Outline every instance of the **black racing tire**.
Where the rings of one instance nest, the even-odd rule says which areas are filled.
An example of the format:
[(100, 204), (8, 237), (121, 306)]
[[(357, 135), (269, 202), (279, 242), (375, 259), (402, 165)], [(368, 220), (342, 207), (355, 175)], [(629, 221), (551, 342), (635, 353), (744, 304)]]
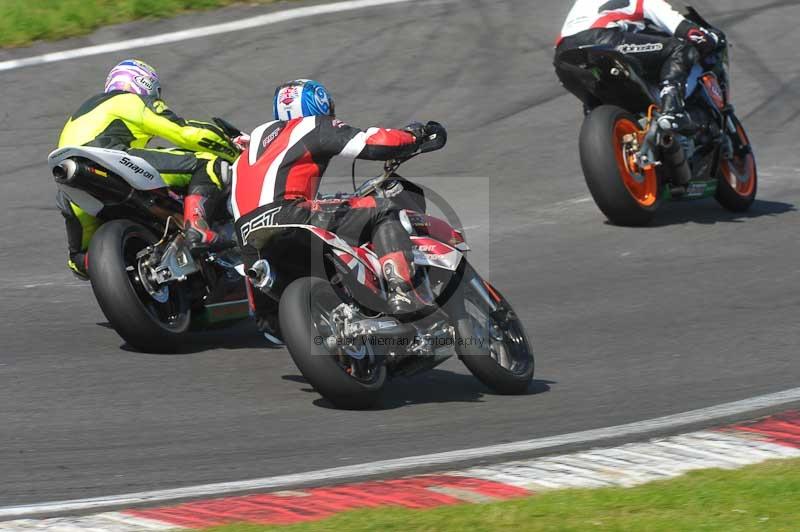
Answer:
[(645, 226), (651, 222), (660, 204), (660, 196), (658, 188), (658, 178), (654, 168), (644, 171), (633, 171), (624, 152), (623, 135), (639, 130), (638, 119), (630, 113), (616, 106), (604, 105), (596, 108), (585, 118), (580, 135), (579, 147), (582, 170), (588, 187), (595, 203), (612, 224), (623, 226)]
[[(533, 378), (535, 367), (534, 354), (524, 330), (521, 322), (506, 299), (490, 284), (482, 279), (471, 267), (466, 266), (462, 282), (456, 294), (459, 301), (450, 303), (449, 308), (457, 306), (460, 310), (455, 317), (456, 351), (468, 370), (481, 382), (496, 393), (506, 395), (517, 395), (526, 393)], [(475, 310), (481, 311), (496, 327), (501, 339), (493, 342), (487, 338), (485, 332), (489, 329), (472, 315)], [(482, 296), (481, 298), (470, 284), (472, 279), (486, 287), (497, 304), (497, 309), (492, 310)]]
[[(188, 298), (179, 285), (168, 287), (168, 302), (160, 304), (150, 297), (138, 281), (137, 262), (135, 256), (138, 251), (158, 240), (149, 230), (138, 224), (128, 220), (113, 220), (102, 225), (92, 239), (89, 250), (89, 273), (92, 289), (102, 311), (116, 332), (131, 346), (142, 351), (156, 353), (172, 353), (179, 348), (191, 323), (191, 311)], [(128, 271), (129, 266), (134, 266), (133, 271)]]
[(720, 205), (731, 212), (745, 212), (751, 207), (755, 200), (757, 194), (758, 180), (756, 162), (749, 139), (741, 123), (736, 117), (732, 116), (731, 118), (739, 136), (739, 142), (748, 148), (747, 153), (735, 156), (732, 160), (721, 160), (715, 198)]
[(303, 277), (292, 282), (283, 293), (280, 301), (279, 320), (286, 345), (294, 362), (302, 374), (320, 394), (338, 408), (352, 410), (363, 410), (372, 407), (379, 398), (387, 379), (387, 369), (382, 360), (377, 364), (371, 377), (367, 381), (349, 375), (337, 360), (338, 354), (331, 353), (321, 340), (328, 335), (313, 317), (315, 313), (323, 310), (333, 310), (341, 301), (333, 287), (325, 280), (313, 277)]

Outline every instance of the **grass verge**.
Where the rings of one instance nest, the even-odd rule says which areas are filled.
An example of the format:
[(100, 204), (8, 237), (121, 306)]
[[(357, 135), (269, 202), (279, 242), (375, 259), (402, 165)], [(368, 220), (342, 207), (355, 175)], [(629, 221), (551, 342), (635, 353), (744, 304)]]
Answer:
[[(161, 18), (188, 11), (208, 9), (229, 5), (242, 0), (32, 0), (0, 0), (0, 47), (8, 47), (25, 45), (37, 40), (53, 40), (87, 34), (102, 26), (147, 18)], [(275, 0), (250, 0), (250, 3), (268, 3)]]
[(643, 531), (690, 531), (701, 530), (742, 531), (757, 530), (800, 531), (800, 459), (773, 461), (732, 471), (714, 469), (696, 471), (675, 479), (650, 483), (634, 488), (614, 488), (553, 491), (532, 497), (497, 503), (449, 506), (425, 511), (391, 508), (352, 511), (320, 521), (287, 526), (233, 525), (209, 529), (203, 532), (280, 532), (362, 531), (401, 532), (410, 531), (450, 532), (515, 531), (525, 530), (546, 531), (628, 530)]

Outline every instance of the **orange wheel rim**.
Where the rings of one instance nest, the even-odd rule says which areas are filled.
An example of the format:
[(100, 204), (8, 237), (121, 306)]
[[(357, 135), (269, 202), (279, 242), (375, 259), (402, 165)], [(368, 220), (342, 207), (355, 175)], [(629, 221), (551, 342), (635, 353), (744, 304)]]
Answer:
[(635, 201), (642, 206), (647, 207), (654, 205), (657, 199), (658, 181), (655, 169), (651, 166), (643, 169), (638, 166), (635, 155), (630, 145), (623, 140), (625, 136), (633, 134), (641, 139), (641, 132), (638, 124), (628, 119), (621, 119), (615, 123), (613, 136), (614, 148), (618, 169), (624, 185)]
[[(753, 153), (749, 153), (744, 156), (736, 156), (732, 159), (722, 161), (721, 168), (723, 176), (730, 187), (740, 196), (747, 197), (753, 193), (756, 182), (756, 172), (755, 159)], [(749, 140), (742, 127), (737, 124), (737, 131), (743, 144), (749, 146)]]

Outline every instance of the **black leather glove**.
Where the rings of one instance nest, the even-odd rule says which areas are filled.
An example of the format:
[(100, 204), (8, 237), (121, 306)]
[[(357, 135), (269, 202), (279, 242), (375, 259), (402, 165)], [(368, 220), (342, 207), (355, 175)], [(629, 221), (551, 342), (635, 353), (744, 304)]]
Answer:
[(425, 134), (425, 126), (423, 123), (414, 121), (403, 128), (404, 130), (409, 132), (413, 134), (417, 140), (421, 139)]
[(701, 56), (705, 57), (713, 53), (717, 48), (720, 43), (721, 37), (718, 32), (713, 31), (699, 26), (689, 21), (684, 21), (677, 28), (675, 35), (692, 45), (700, 52)]
[(447, 133), (445, 127), (439, 123), (434, 121), (430, 121), (425, 124), (418, 122), (414, 122), (406, 126), (405, 130), (410, 132), (416, 137), (419, 148), (422, 153), (438, 150), (445, 146), (447, 139)]

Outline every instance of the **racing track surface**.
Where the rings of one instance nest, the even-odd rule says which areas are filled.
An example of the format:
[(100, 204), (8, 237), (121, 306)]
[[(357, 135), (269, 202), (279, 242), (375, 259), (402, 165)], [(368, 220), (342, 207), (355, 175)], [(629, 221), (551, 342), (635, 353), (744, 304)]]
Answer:
[[(211, 38), (0, 73), (0, 228), (0, 504), (36, 502), (267, 476), (550, 435), (629, 422), (795, 387), (800, 373), (798, 309), (800, 302), (800, 250), (798, 236), (800, 192), (800, 68), (797, 64), (799, 5), (793, 0), (702, 0), (694, 3), (726, 28), (733, 43), (734, 98), (756, 147), (761, 173), (760, 198), (749, 215), (733, 217), (711, 201), (666, 206), (655, 227), (630, 230), (609, 226), (589, 199), (578, 164), (577, 139), (581, 116), (576, 100), (562, 91), (551, 72), (551, 46), (569, 3), (555, 0), (463, 0), (404, 4), (310, 19)], [(146, 355), (124, 349), (97, 307), (88, 285), (73, 280), (65, 270), (63, 223), (53, 201), (55, 188), (44, 164), (66, 116), (101, 85), (109, 66), (128, 55), (138, 55), (160, 68), (169, 104), (184, 116), (223, 116), (249, 130), (270, 117), (272, 89), (278, 82), (297, 77), (320, 78), (335, 93), (339, 115), (355, 125), (402, 125), (414, 118), (442, 120), (450, 129), (449, 147), (407, 165), (405, 175), (490, 176), (492, 220), (469, 232), (479, 263), (492, 238), (491, 278), (516, 306), (535, 342), (538, 379), (527, 397), (492, 396), (455, 361), (412, 381), (393, 383), (380, 409), (365, 413), (334, 411), (309, 390), (284, 350), (265, 351), (252, 325), (199, 337), (177, 356)], [(91, 37), (0, 55), (5, 58), (230, 19), (272, 9), (239, 7), (217, 13), (104, 30)], [(450, 200), (455, 207), (476, 204), (469, 187), (462, 187)], [(350, 179), (329, 179), (327, 188), (346, 187)], [(349, 175), (340, 163), (329, 175)]]

